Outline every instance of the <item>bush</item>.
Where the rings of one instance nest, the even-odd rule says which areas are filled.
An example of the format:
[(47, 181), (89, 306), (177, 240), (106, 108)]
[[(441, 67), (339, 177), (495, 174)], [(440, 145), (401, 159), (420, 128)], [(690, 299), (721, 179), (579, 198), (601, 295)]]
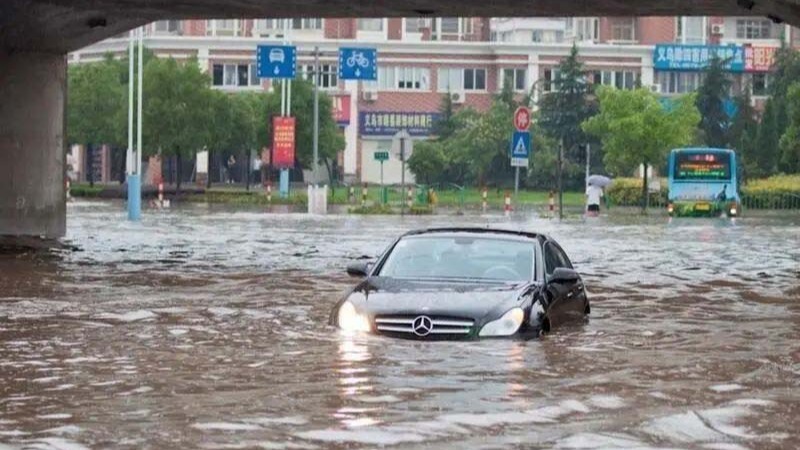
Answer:
[[(641, 206), (643, 180), (638, 178), (615, 178), (612, 184), (605, 189), (605, 194), (609, 203), (615, 206)], [(662, 180), (659, 192), (650, 192), (649, 204), (654, 206), (666, 204), (667, 198), (667, 193), (666, 180)]]
[(768, 178), (751, 180), (741, 189), (741, 193), (745, 195), (768, 194), (789, 194), (800, 195), (800, 173), (793, 175), (776, 175)]
[(93, 187), (87, 184), (75, 184), (70, 187), (70, 195), (74, 197), (99, 197), (104, 188), (100, 185), (96, 185)]
[(349, 208), (348, 212), (352, 214), (375, 215), (387, 215), (395, 213), (393, 209), (389, 206), (378, 203), (372, 205)]

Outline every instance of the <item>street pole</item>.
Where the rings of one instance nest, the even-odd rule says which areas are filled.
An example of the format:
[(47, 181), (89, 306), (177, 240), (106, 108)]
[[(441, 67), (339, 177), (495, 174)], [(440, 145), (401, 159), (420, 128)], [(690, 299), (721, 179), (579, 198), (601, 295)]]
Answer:
[(319, 84), (320, 80), (319, 51), (318, 45), (314, 50), (314, 75), (313, 98), (313, 177), (315, 186), (319, 183), (318, 172), (318, 166), (319, 124)]
[(586, 157), (585, 176), (586, 180), (585, 185), (585, 189), (588, 189), (588, 179), (590, 175), (590, 144), (586, 143)]
[[(384, 162), (381, 158), (380, 165), (380, 171), (381, 195), (380, 193), (381, 197), (382, 200), (386, 200), (386, 198), (384, 194), (385, 190), (384, 185)], [(386, 202), (382, 201), (383, 204), (386, 204)]]
[(519, 179), (519, 173), (520, 169), (517, 165), (517, 167), (515, 167), (515, 177), (514, 198), (516, 204), (518, 201)]
[[(129, 47), (129, 91), (128, 144), (129, 150), (127, 186), (128, 216), (129, 221), (139, 221), (141, 217), (141, 169), (142, 111), (142, 76), (143, 30), (142, 28), (131, 32)], [(135, 150), (133, 144), (133, 125), (134, 65), (134, 46), (133, 41), (134, 33), (137, 38), (138, 48), (137, 117), (137, 139)]]
[(401, 189), (402, 193), (401, 198), (401, 215), (404, 215), (405, 211), (406, 194), (405, 175), (405, 137), (400, 137), (400, 148), (401, 170)]
[(563, 138), (562, 138), (559, 146), (558, 161), (558, 169), (557, 173), (558, 179), (558, 191), (559, 213), (559, 220), (563, 219), (563, 185), (562, 180), (563, 162), (563, 153), (564, 147)]

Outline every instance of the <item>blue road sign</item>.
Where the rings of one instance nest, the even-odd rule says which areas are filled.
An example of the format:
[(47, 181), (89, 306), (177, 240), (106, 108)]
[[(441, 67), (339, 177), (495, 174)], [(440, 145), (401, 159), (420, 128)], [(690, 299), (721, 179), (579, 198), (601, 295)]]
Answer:
[(339, 79), (364, 80), (377, 80), (377, 52), (375, 48), (343, 48), (339, 50)]
[(511, 158), (529, 158), (531, 149), (531, 136), (529, 131), (514, 131), (511, 143)]
[(257, 70), (259, 78), (286, 78), (291, 79), (296, 77), (296, 47), (292, 46), (264, 45), (259, 45), (257, 50)]

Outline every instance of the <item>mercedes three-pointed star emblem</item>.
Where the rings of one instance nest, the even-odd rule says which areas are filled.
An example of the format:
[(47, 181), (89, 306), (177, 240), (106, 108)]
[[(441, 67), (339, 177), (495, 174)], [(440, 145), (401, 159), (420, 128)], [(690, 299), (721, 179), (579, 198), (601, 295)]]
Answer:
[(422, 315), (415, 318), (412, 325), (413, 332), (417, 335), (421, 337), (428, 335), (433, 329), (432, 320), (427, 316)]

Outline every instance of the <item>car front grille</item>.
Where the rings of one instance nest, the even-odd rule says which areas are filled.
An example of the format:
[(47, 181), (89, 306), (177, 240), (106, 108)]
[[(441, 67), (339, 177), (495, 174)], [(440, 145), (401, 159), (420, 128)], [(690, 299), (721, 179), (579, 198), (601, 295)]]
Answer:
[(387, 334), (402, 334), (414, 337), (426, 337), (454, 335), (465, 336), (470, 334), (474, 325), (474, 320), (465, 318), (421, 315), (388, 315), (384, 316), (377, 316), (375, 319), (376, 331)]

